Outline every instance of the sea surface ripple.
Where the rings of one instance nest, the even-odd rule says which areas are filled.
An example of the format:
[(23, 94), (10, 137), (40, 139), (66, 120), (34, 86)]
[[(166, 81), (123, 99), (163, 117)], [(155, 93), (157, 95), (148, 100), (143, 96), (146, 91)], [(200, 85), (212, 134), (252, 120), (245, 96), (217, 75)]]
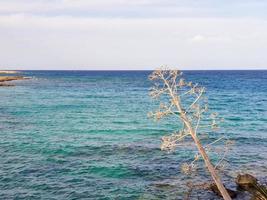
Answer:
[[(190, 178), (180, 173), (181, 164), (189, 158), (188, 152), (181, 148), (172, 153), (160, 151), (160, 138), (174, 129), (175, 124), (167, 121), (156, 123), (147, 117), (148, 112), (155, 109), (157, 103), (151, 100), (147, 93), (151, 84), (148, 79), (149, 71), (23, 71), (24, 75), (34, 78), (23, 81), (17, 81), (15, 87), (0, 87), (0, 199), (53, 199), (57, 200), (74, 199), (182, 199), (183, 193), (186, 189), (185, 182)], [(224, 117), (224, 126), (222, 130), (227, 136), (235, 141), (235, 145), (229, 156), (231, 172), (249, 172), (261, 177), (267, 174), (267, 71), (185, 71), (184, 75), (186, 79), (199, 83), (207, 88), (210, 107)], [(206, 199), (214, 199), (213, 194), (204, 194)], [(200, 175), (201, 180), (208, 178)]]

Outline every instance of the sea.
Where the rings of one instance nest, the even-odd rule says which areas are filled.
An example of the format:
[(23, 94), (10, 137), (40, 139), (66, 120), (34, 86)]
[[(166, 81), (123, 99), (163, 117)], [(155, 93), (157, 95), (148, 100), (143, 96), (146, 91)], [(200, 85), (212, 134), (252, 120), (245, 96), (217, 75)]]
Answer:
[[(161, 136), (171, 134), (179, 122), (165, 120), (155, 121), (147, 117), (147, 113), (156, 109), (160, 102), (152, 100), (148, 94), (152, 84), (148, 77), (151, 71), (22, 71), (23, 76), (31, 77), (31, 79), (14, 82), (16, 86), (12, 87), (0, 87), (0, 199), (7, 200), (15, 199), (36, 200), (43, 199), (48, 200), (101, 199), (105, 200), (120, 199), (183, 199), (188, 189), (188, 182), (198, 183), (210, 180), (209, 175), (203, 173), (187, 175), (180, 171), (182, 163), (192, 160), (192, 155), (181, 146), (172, 152), (160, 151)], [(249, 71), (214, 71), (184, 71), (183, 75), (186, 80), (195, 82), (206, 88), (206, 95), (209, 100), (209, 107), (225, 119), (217, 135), (223, 134), (233, 141), (234, 145), (227, 156), (228, 163), (226, 175), (221, 177), (229, 187), (234, 188), (234, 179), (229, 180), (229, 176), (234, 178), (237, 173), (250, 173), (264, 181), (267, 176), (267, 71), (261, 70)], [(192, 193), (191, 199), (218, 199), (214, 194), (200, 189)]]

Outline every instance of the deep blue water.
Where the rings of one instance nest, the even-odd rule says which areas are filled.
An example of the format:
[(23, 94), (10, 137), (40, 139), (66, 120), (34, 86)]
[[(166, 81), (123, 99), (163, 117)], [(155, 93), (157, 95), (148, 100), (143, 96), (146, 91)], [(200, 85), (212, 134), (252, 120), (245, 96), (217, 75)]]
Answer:
[[(165, 121), (157, 123), (147, 117), (147, 113), (155, 108), (157, 103), (151, 100), (147, 93), (151, 84), (148, 79), (149, 71), (24, 71), (23, 75), (33, 77), (31, 80), (17, 81), (15, 87), (0, 87), (0, 199), (150, 199), (182, 199), (185, 188), (185, 181), (191, 178), (180, 173), (180, 165), (189, 158), (186, 150), (181, 149), (169, 154), (160, 150), (160, 138), (174, 129), (175, 124)], [(188, 80), (197, 82), (206, 87), (210, 107), (225, 118), (221, 131), (231, 139), (236, 143), (228, 157), (232, 174), (242, 171), (252, 173), (259, 177), (267, 176), (267, 71), (184, 71), (184, 77)], [(205, 199), (213, 199), (212, 194), (206, 194)], [(199, 175), (200, 179), (204, 180), (209, 177)]]

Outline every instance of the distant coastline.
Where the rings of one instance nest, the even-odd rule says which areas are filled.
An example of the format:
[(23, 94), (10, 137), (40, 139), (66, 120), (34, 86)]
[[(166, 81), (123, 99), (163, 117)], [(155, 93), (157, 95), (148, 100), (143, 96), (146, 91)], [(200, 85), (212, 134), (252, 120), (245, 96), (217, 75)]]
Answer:
[(14, 74), (21, 73), (19, 71), (9, 70), (0, 70), (0, 74)]
[[(16, 86), (13, 84), (7, 83), (5, 82), (10, 82), (11, 80), (11, 82), (16, 80), (20, 80), (29, 79), (26, 77), (14, 75), (16, 76), (10, 75), (12, 74), (16, 74), (20, 73), (19, 71), (9, 70), (0, 70), (0, 87), (3, 86), (1, 87), (6, 86)], [(1, 75), (1, 74), (6, 74), (2, 76)], [(8, 76), (5, 75), (9, 74), (8, 75)]]

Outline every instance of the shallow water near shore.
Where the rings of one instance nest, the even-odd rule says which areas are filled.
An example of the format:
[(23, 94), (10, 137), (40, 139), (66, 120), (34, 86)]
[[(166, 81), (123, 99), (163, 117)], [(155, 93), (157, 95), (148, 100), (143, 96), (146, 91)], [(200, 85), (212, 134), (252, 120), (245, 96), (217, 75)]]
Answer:
[[(170, 154), (160, 151), (160, 137), (175, 129), (175, 124), (165, 121), (157, 123), (147, 117), (147, 112), (154, 110), (158, 103), (151, 100), (148, 95), (148, 91), (151, 84), (146, 77), (152, 72), (146, 71), (24, 71), (22, 75), (33, 79), (16, 82), (16, 87), (0, 89), (0, 198), (5, 199), (181, 199), (186, 188), (184, 184), (188, 177), (180, 173), (181, 164), (188, 159), (189, 153), (182, 148)], [(267, 71), (184, 71), (185, 79), (200, 83), (207, 88), (210, 108), (220, 114), (224, 119), (223, 127), (218, 134), (224, 133), (231, 139), (235, 140), (235, 145), (228, 158), (231, 165), (231, 173), (242, 171), (249, 172), (259, 177), (267, 177)], [(206, 199), (214, 199), (214, 195), (203, 192), (200, 196)], [(206, 176), (200, 174), (199, 180), (209, 180)]]

